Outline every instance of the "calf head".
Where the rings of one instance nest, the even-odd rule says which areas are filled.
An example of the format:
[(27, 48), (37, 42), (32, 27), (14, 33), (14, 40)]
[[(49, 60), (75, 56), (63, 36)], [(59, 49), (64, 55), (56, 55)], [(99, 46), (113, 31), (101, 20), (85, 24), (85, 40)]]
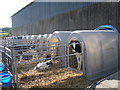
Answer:
[(48, 61), (50, 62), (46, 62), (47, 65), (52, 65), (52, 61)]

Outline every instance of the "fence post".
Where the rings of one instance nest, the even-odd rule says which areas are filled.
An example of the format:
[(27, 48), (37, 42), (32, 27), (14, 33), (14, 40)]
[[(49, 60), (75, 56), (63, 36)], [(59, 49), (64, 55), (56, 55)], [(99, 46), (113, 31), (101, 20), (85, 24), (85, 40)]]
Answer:
[(82, 61), (83, 67), (82, 65), (83, 69), (83, 73), (85, 74), (85, 46), (84, 42), (81, 42), (82, 46), (82, 59), (83, 63)]
[(14, 80), (14, 86), (17, 90), (18, 86), (18, 79), (17, 66), (16, 58), (13, 44), (14, 42), (12, 39), (11, 46), (11, 54), (13, 63), (12, 64), (12, 69)]
[(67, 55), (66, 57), (67, 53), (67, 45), (66, 43), (64, 48), (65, 50), (65, 69), (67, 66), (67, 57), (66, 59)]
[(13, 51), (13, 47), (11, 47), (11, 53), (12, 61), (11, 59), (12, 63), (11, 66), (12, 64), (12, 69), (13, 79), (14, 87), (16, 87), (15, 84), (16, 80), (15, 82), (15, 71), (14, 60)]
[(15, 68), (16, 80), (16, 88), (18, 88), (18, 78), (17, 65), (17, 61), (15, 57), (14, 58), (14, 62)]
[(67, 49), (68, 59), (68, 68), (70, 68), (69, 61), (69, 45), (67, 45)]
[(5, 46), (3, 47), (2, 58), (2, 62), (5, 66), (5, 61), (4, 63), (5, 57)]

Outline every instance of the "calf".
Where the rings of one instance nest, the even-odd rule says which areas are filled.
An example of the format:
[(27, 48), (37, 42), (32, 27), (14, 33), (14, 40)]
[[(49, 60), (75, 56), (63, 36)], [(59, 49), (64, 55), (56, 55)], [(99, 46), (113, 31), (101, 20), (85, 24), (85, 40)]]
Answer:
[(77, 59), (78, 65), (78, 70), (81, 70), (82, 57), (82, 52), (80, 44), (75, 43), (74, 42), (71, 46), (73, 50), (75, 53)]
[(52, 59), (48, 60), (47, 58), (47, 61), (38, 63), (36, 67), (35, 66), (34, 70), (43, 70), (47, 69), (53, 64), (53, 60)]

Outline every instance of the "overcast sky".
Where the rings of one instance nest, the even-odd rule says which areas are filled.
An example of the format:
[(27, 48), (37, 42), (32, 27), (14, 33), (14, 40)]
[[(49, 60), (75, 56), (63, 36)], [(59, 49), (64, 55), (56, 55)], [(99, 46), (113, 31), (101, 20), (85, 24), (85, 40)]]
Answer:
[(0, 0), (0, 28), (7, 27), (11, 27), (12, 25), (10, 24), (12, 24), (11, 20), (11, 16), (22, 8), (34, 0)]
[[(31, 2), (35, 0), (0, 0), (0, 28), (7, 27), (12, 27), (12, 25), (11, 16), (17, 12), (25, 6)], [(63, 1), (61, 2), (67, 2), (65, 1), (69, 2), (67, 1), (72, 2), (70, 1), (74, 2), (73, 1), (77, 2), (80, 1), (80, 2), (87, 1), (120, 1), (118, 0), (37, 0), (35, 1), (40, 1), (44, 2), (42, 1), (46, 2), (50, 1), (51, 2), (55, 2), (55, 1), (59, 2)]]
[(40, 2), (116, 2), (120, 1), (120, 0), (35, 0), (33, 1)]

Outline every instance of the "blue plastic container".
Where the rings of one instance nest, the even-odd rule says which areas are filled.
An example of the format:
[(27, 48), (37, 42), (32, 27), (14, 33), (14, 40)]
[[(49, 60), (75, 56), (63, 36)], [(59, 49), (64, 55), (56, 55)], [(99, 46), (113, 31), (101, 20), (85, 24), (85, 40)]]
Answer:
[(7, 72), (2, 72), (0, 75), (0, 80), (2, 83), (3, 88), (4, 87), (8, 87), (12, 85), (12, 76)]
[(0, 72), (2, 72), (3, 71), (5, 66), (3, 65), (5, 64), (0, 63)]

